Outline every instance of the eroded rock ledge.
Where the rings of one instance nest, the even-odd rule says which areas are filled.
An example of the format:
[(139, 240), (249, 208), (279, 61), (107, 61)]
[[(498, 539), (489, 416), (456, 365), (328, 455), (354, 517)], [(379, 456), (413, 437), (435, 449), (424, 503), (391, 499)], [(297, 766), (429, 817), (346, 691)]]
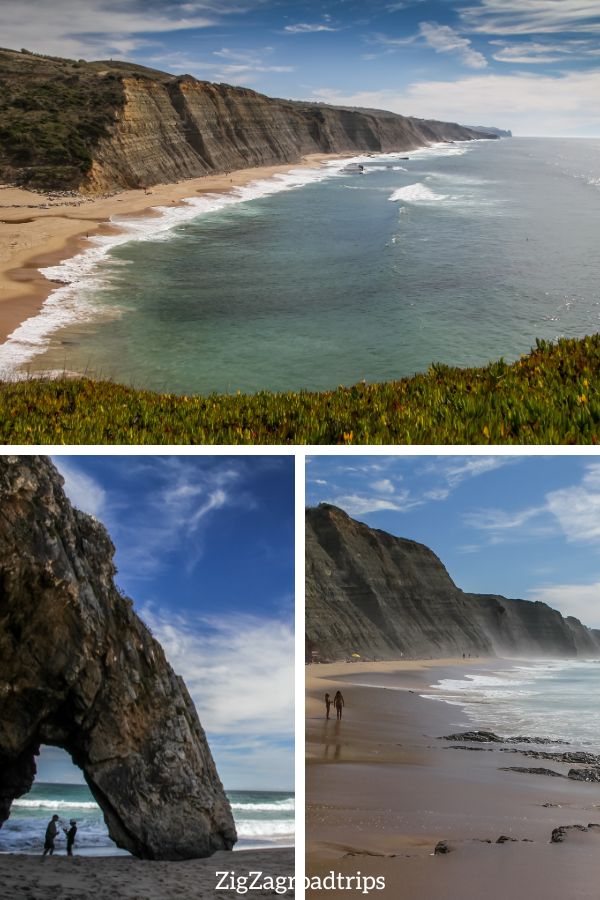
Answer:
[(110, 834), (117, 845), (144, 859), (179, 859), (201, 857), (232, 846), (237, 839), (232, 814), (194, 706), (183, 682), (169, 666), (161, 647), (114, 584), (114, 548), (105, 528), (95, 519), (73, 508), (63, 492), (63, 479), (45, 457), (0, 457), (0, 825), (8, 818), (12, 801), (30, 789), (35, 775), (35, 758), (42, 743), (65, 748), (80, 769), (103, 812)]

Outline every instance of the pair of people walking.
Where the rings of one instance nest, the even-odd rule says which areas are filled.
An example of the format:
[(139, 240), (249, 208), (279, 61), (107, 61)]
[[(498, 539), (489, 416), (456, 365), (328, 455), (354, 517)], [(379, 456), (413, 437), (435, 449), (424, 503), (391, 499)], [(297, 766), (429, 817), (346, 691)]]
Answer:
[[(43, 856), (49, 855), (53, 855), (55, 848), (55, 841), (58, 835), (59, 829), (59, 816), (55, 814), (50, 821), (46, 829)], [(67, 838), (67, 843), (66, 848), (68, 856), (73, 856), (73, 848), (77, 831), (77, 825), (76, 820), (71, 819), (69, 829), (65, 828), (63, 830)]]
[(328, 692), (325, 695), (326, 713), (326, 718), (330, 719), (330, 708), (332, 703), (336, 710), (336, 716), (337, 720), (341, 720), (342, 716), (342, 710), (345, 704), (343, 696), (339, 690), (338, 690), (335, 695), (332, 702)]

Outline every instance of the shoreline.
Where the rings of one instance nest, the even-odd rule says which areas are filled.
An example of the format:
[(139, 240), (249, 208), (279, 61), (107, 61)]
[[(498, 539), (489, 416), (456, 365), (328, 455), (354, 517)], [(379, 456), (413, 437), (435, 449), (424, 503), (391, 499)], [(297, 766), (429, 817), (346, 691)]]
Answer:
[[(328, 872), (384, 876), (386, 888), (375, 893), (384, 900), (402, 895), (415, 900), (481, 900), (500, 900), (508, 895), (554, 900), (564, 897), (591, 898), (596, 896), (594, 860), (600, 847), (600, 831), (569, 831), (561, 846), (549, 842), (554, 828), (600, 821), (600, 785), (501, 769), (509, 766), (550, 767), (566, 775), (569, 763), (545, 763), (503, 753), (498, 744), (458, 744), (438, 738), (477, 728), (458, 706), (421, 698), (420, 693), (432, 693), (431, 685), (444, 677), (458, 678), (467, 673), (514, 666), (518, 660), (479, 659), (312, 665), (306, 669), (306, 875), (324, 877)], [(326, 689), (331, 694), (340, 689), (345, 699), (342, 722), (325, 721), (323, 696)], [(438, 842), (446, 840), (450, 852), (434, 854)], [(352, 891), (333, 891), (328, 896), (352, 897)]]
[[(33, 865), (31, 857), (20, 854), (0, 855), (0, 880), (2, 884), (2, 897), (8, 900), (26, 897), (30, 900), (45, 900), (49, 897), (75, 897), (79, 900), (96, 900), (110, 896), (124, 900), (171, 900), (174, 896), (186, 900), (212, 900), (217, 894), (218, 873), (231, 873), (237, 878), (247, 877), (259, 871), (263, 879), (294, 876), (294, 849), (270, 849), (265, 850), (245, 850), (234, 853), (221, 850), (208, 858), (179, 861), (153, 861), (120, 856), (75, 857), (57, 856), (41, 858)], [(240, 897), (234, 890), (218, 890), (218, 897), (229, 898)], [(275, 892), (265, 891), (260, 896), (278, 896)], [(293, 890), (283, 896), (293, 897)]]
[(114, 216), (151, 218), (162, 216), (154, 207), (183, 206), (187, 200), (209, 194), (229, 193), (234, 189), (298, 169), (316, 167), (328, 160), (343, 159), (355, 154), (314, 154), (303, 157), (298, 163), (237, 170), (225, 174), (209, 175), (170, 184), (158, 184), (147, 190), (134, 189), (100, 197), (58, 197), (50, 193), (45, 194), (0, 184), (0, 344), (5, 343), (12, 333), (29, 318), (38, 315), (46, 301), (58, 285), (44, 276), (40, 269), (59, 265), (91, 246), (87, 239), (120, 231), (119, 222), (111, 221)]

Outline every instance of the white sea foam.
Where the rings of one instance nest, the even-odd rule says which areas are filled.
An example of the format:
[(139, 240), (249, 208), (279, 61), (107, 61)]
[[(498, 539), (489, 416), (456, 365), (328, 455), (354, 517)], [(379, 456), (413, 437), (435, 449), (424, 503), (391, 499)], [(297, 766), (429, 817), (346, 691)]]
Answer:
[(423, 203), (437, 203), (442, 202), (448, 199), (446, 195), (437, 194), (421, 181), (417, 183), (405, 186), (397, 190), (390, 195), (389, 200), (393, 202), (402, 201), (406, 203), (416, 204)]
[[(93, 301), (94, 293), (108, 282), (101, 268), (112, 248), (132, 241), (169, 240), (177, 226), (203, 215), (207, 215), (235, 205), (295, 189), (330, 178), (343, 177), (342, 168), (353, 162), (365, 164), (387, 160), (398, 161), (400, 155), (396, 152), (373, 155), (360, 155), (342, 160), (330, 160), (317, 168), (300, 168), (255, 181), (224, 194), (213, 194), (185, 199), (177, 206), (152, 208), (159, 214), (154, 217), (125, 218), (113, 217), (110, 221), (120, 229), (117, 233), (89, 238), (90, 247), (55, 266), (43, 268), (41, 272), (49, 279), (62, 284), (48, 297), (39, 313), (20, 324), (0, 347), (0, 378), (6, 379), (23, 377), (25, 363), (46, 350), (53, 333), (65, 327), (123, 314), (124, 310), (117, 308), (108, 309)], [(408, 153), (414, 159), (439, 155), (461, 155), (470, 149), (467, 145), (438, 143)], [(424, 202), (443, 199), (430, 192), (429, 196), (415, 197), (412, 202)], [(404, 199), (409, 203), (411, 198), (400, 197), (391, 199)]]
[(255, 811), (266, 812), (270, 811), (277, 812), (295, 811), (295, 801), (293, 798), (269, 803), (242, 803), (231, 802), (231, 806), (233, 810), (246, 811)]
[(252, 819), (235, 819), (237, 833), (240, 838), (255, 838), (259, 837), (266, 838), (270, 836), (280, 838), (286, 837), (294, 835), (294, 820), (279, 821), (265, 820), (261, 821)]
[(426, 698), (441, 701), (461, 708), (468, 722), (479, 728), (488, 728), (504, 735), (524, 734), (545, 736), (554, 740), (568, 740), (575, 746), (600, 748), (600, 714), (594, 700), (600, 685), (600, 666), (597, 660), (572, 659), (568, 660), (551, 660), (515, 665), (513, 669), (484, 674), (469, 674), (463, 679), (443, 679), (435, 686), (435, 693), (421, 695)]
[(82, 322), (93, 321), (108, 315), (119, 316), (122, 310), (101, 308), (92, 299), (93, 293), (106, 283), (102, 270), (102, 265), (113, 248), (132, 241), (157, 240), (169, 240), (177, 226), (203, 215), (207, 215), (238, 204), (299, 188), (325, 179), (336, 174), (331, 163), (325, 167), (296, 169), (234, 188), (227, 194), (208, 194), (202, 197), (185, 199), (179, 206), (152, 208), (159, 214), (154, 217), (125, 218), (113, 217), (110, 222), (118, 226), (120, 232), (91, 238), (89, 248), (55, 266), (43, 268), (41, 272), (51, 281), (62, 282), (61, 286), (51, 293), (39, 313), (19, 325), (0, 348), (0, 378), (14, 378), (22, 376), (22, 365), (46, 349), (51, 335), (59, 329)]
[(98, 804), (92, 801), (83, 802), (59, 800), (23, 799), (14, 799), (12, 806), (33, 809), (91, 809), (98, 810)]

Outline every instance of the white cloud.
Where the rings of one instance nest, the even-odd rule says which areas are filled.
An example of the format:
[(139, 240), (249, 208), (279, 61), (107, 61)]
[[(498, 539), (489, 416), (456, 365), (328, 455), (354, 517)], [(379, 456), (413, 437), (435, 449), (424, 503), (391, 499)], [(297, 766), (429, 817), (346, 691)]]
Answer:
[(474, 50), (469, 39), (463, 37), (450, 27), (445, 25), (440, 25), (434, 22), (421, 22), (419, 26), (420, 34), (429, 46), (433, 48), (437, 53), (457, 53), (464, 64), (471, 68), (481, 69), (487, 67), (487, 59), (478, 51)]
[(568, 541), (587, 543), (597, 543), (600, 539), (600, 465), (592, 464), (587, 469), (581, 484), (565, 488), (549, 493), (546, 498), (549, 510), (555, 518), (566, 537)]
[(558, 585), (535, 588), (528, 592), (528, 600), (545, 602), (551, 607), (560, 611), (563, 616), (573, 616), (589, 627), (600, 628), (600, 582), (587, 585)]
[(520, 42), (508, 44), (504, 41), (490, 41), (490, 45), (499, 46), (501, 49), (493, 53), (493, 58), (497, 61), (515, 64), (536, 64), (573, 61), (584, 58), (594, 57), (600, 55), (600, 50), (589, 42), (584, 40), (570, 40), (558, 43), (536, 42)]
[(454, 488), (466, 479), (479, 476), (503, 467), (517, 463), (519, 457), (499, 456), (448, 457), (440, 457), (425, 466), (423, 472), (434, 473), (446, 481), (450, 488)]
[(393, 494), (395, 493), (395, 487), (390, 479), (383, 479), (373, 483), (372, 488), (380, 493)]
[(0, 30), (3, 46), (28, 49), (49, 54), (88, 59), (127, 53), (148, 44), (148, 40), (138, 36), (210, 27), (218, 22), (223, 15), (239, 11), (234, 1), (181, 4), (174, 2), (162, 4), (158, 7), (138, 0), (121, 0), (117, 3), (106, 0), (55, 0), (51, 3), (46, 0), (29, 0), (25, 3), (1, 3), (0, 8)]
[(520, 529), (527, 523), (536, 518), (545, 514), (548, 509), (544, 506), (508, 512), (498, 509), (488, 509), (466, 513), (463, 518), (466, 524), (478, 530), (497, 533)]
[(480, 0), (479, 5), (462, 8), (459, 13), (465, 27), (474, 32), (498, 34), (517, 34), (567, 32), (600, 32), (600, 22), (598, 0)]
[(175, 672), (182, 676), (194, 701), (204, 728), (217, 735), (254, 735), (279, 739), (294, 736), (294, 636), (292, 628), (286, 622), (239, 615), (217, 619), (198, 618), (194, 619), (145, 605), (139, 614), (162, 646)]
[(393, 500), (382, 497), (356, 494), (343, 495), (322, 501), (344, 509), (350, 516), (363, 515), (371, 512), (392, 511), (402, 512), (423, 504), (421, 500), (411, 498), (409, 491), (404, 491), (396, 495)]
[(53, 462), (65, 480), (64, 489), (67, 496), (73, 505), (82, 511), (97, 517), (102, 516), (106, 506), (106, 492), (92, 477), (80, 471), (66, 457), (54, 457)]
[(302, 33), (308, 33), (331, 32), (337, 31), (338, 29), (329, 25), (320, 23), (298, 23), (296, 24), (284, 26), (284, 32), (293, 34)]
[(349, 94), (326, 88), (314, 91), (315, 99), (335, 104), (381, 108), (407, 115), (470, 123), (482, 121), (501, 127), (511, 128), (513, 132), (525, 135), (600, 135), (600, 69), (553, 75), (540, 75), (532, 73), (509, 75), (485, 74), (470, 76), (453, 81), (424, 81), (412, 83), (402, 92), (387, 90)]

